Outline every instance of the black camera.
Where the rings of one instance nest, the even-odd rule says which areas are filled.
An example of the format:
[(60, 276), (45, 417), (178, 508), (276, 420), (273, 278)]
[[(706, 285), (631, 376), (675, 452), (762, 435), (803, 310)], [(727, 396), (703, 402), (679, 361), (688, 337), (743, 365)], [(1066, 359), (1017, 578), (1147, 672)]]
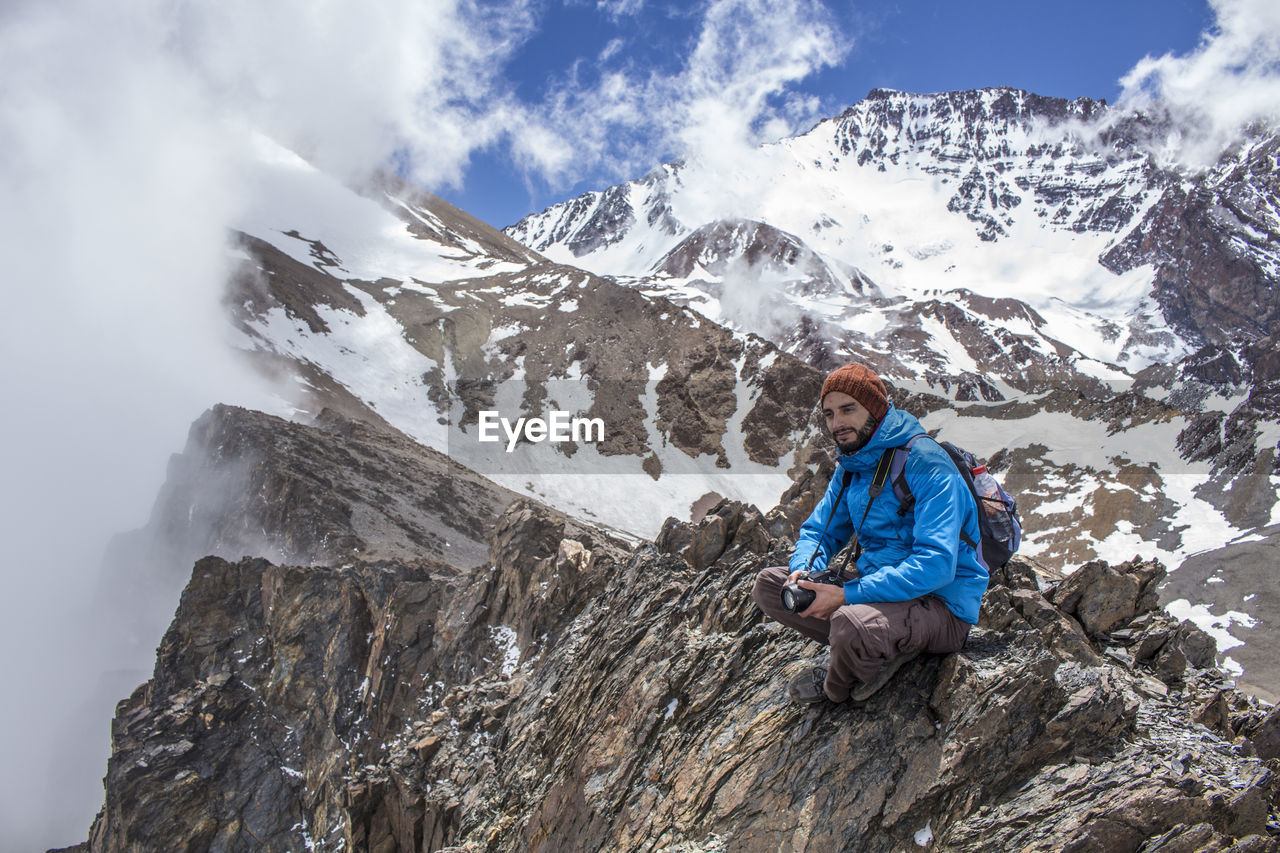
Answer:
[[(800, 587), (798, 582), (786, 584), (781, 591), (781, 601), (785, 610), (792, 613), (802, 612), (810, 606), (816, 598), (816, 592)], [(838, 586), (842, 586), (843, 582), (838, 573), (828, 570), (815, 573), (802, 575), (800, 579), (807, 580), (813, 583), (821, 583)]]

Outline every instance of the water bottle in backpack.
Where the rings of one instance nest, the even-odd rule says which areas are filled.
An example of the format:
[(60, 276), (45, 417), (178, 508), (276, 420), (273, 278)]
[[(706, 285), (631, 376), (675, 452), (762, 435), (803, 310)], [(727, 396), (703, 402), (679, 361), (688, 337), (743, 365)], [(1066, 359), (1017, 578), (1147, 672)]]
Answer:
[(972, 469), (974, 489), (979, 499), (979, 504), (985, 511), (986, 519), (996, 539), (1002, 542), (1011, 542), (1014, 533), (1013, 525), (1002, 489), (984, 465)]
[(973, 491), (978, 493), (979, 503), (987, 513), (987, 522), (998, 539), (1008, 539), (1014, 532), (1005, 508), (1005, 502), (1000, 493), (1000, 487), (993, 476), (987, 473), (987, 465), (980, 465), (973, 470)]
[[(940, 441), (939, 445), (945, 450), (970, 491), (976, 503), (983, 511), (979, 513), (980, 542), (973, 542), (962, 532), (962, 540), (977, 550), (988, 570), (1004, 566), (1021, 545), (1022, 529), (1015, 500), (971, 453), (948, 441)], [(905, 476), (906, 462), (912, 446), (925, 434), (914, 436), (904, 446), (887, 450), (886, 454), (893, 454), (889, 475), (899, 502), (899, 515), (913, 511), (915, 500)]]

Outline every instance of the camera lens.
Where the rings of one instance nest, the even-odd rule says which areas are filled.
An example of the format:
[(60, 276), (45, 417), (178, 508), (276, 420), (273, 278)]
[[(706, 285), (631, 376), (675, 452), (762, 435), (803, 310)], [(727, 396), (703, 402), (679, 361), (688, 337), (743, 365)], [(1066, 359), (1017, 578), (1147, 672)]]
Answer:
[(794, 613), (806, 610), (816, 598), (816, 593), (811, 590), (805, 589), (793, 583), (785, 585), (781, 592), (781, 599), (784, 609), (788, 612)]
[(788, 587), (784, 587), (781, 594), (782, 596), (782, 602), (785, 609), (790, 612), (795, 612), (795, 598), (792, 590)]

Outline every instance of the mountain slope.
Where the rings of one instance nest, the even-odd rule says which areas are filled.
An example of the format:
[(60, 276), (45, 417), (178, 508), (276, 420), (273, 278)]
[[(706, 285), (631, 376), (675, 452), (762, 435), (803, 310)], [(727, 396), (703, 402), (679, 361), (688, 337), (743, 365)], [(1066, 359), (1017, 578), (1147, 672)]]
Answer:
[[(697, 526), (668, 523), (660, 542), (623, 550), (590, 529), (531, 503), (517, 500), (492, 524), (487, 562), (463, 574), (434, 560), (365, 562), (353, 557), (333, 566), (286, 567), (259, 559), (198, 561), (157, 655), (154, 676), (118, 707), (104, 805), (86, 846), (95, 852), (143, 848), (582, 850), (607, 849), (774, 850), (784, 846), (893, 851), (933, 845), (947, 850), (1186, 849), (1189, 843), (1274, 851), (1275, 778), (1265, 763), (1280, 754), (1280, 717), (1223, 685), (1207, 636), (1150, 610), (1162, 571), (1155, 563), (1089, 564), (1065, 580), (1022, 561), (998, 576), (965, 652), (915, 661), (863, 708), (800, 708), (785, 700), (785, 683), (814, 651), (804, 639), (762, 621), (748, 594), (754, 572), (785, 557), (802, 510), (827, 484), (813, 476), (768, 515), (725, 500)], [(339, 496), (358, 468), (335, 467), (332, 487)], [(289, 529), (295, 506), (285, 505), (268, 534)], [(391, 493), (416, 479), (410, 466)]]
[[(909, 315), (912, 304), (937, 293), (974, 292), (993, 299), (1021, 299), (1042, 319), (1043, 335), (1075, 349), (1089, 372), (1120, 377), (1090, 360), (1136, 367), (1186, 351), (1146, 295), (1150, 271), (1139, 269), (1119, 279), (1096, 262), (1151, 206), (1174, 177), (1155, 169), (1133, 138), (1139, 130), (1121, 122), (1103, 138), (1090, 128), (1106, 106), (1084, 99), (1066, 102), (1005, 88), (927, 96), (877, 90), (838, 117), (821, 123), (804, 135), (760, 148), (752, 158), (722, 166), (700, 163), (665, 166), (642, 179), (550, 208), (507, 229), (508, 234), (555, 259), (614, 276), (657, 276), (647, 287), (673, 289), (719, 319), (722, 308), (698, 291), (724, 274), (706, 269), (678, 276), (663, 268), (662, 259), (693, 232), (742, 217), (787, 232), (851, 281), (875, 282), (852, 287), (849, 296), (878, 294)], [(867, 312), (883, 308), (871, 300), (838, 306), (792, 297), (792, 316), (803, 314), (830, 325), (836, 346), (893, 354), (866, 339)], [(903, 379), (921, 376), (907, 360), (890, 374)], [(990, 372), (1019, 387), (1015, 371)], [(726, 252), (718, 261), (720, 267), (742, 254)], [(733, 308), (723, 310), (723, 319), (737, 321)], [(947, 372), (964, 372), (963, 358)], [(796, 279), (814, 278), (797, 269)]]
[[(1164, 116), (1123, 114), (1087, 98), (1065, 102), (1007, 88), (926, 95), (879, 91), (807, 132), (723, 164), (683, 163), (662, 166), (641, 179), (554, 206), (507, 229), (508, 234), (553, 258), (585, 267), (649, 294), (666, 296), (738, 329), (756, 332), (821, 370), (860, 357), (914, 398), (927, 426), (989, 458), (1018, 495), (1028, 530), (1027, 552), (1047, 561), (1123, 560), (1135, 553), (1158, 556), (1175, 568), (1191, 556), (1271, 537), (1280, 518), (1280, 396), (1276, 391), (1275, 327), (1280, 210), (1275, 133), (1261, 128), (1207, 173), (1181, 173), (1155, 166), (1146, 142), (1177, 131)], [(1248, 570), (1216, 578), (1226, 586), (1199, 593), (1180, 585), (1181, 596), (1226, 608), (1201, 621), (1220, 626), (1224, 647), (1231, 646), (1229, 611), (1269, 621), (1280, 616), (1254, 598)]]
[[(652, 299), (581, 270), (554, 264), (433, 197), (392, 184), (372, 188), (366, 198), (341, 187), (301, 162), (263, 161), (278, 185), (277, 208), (254, 214), (239, 239), (243, 261), (231, 301), (248, 349), (267, 369), (300, 377), (289, 404), (312, 416), (325, 406), (387, 424), (508, 486), (633, 533), (654, 535), (673, 503), (683, 514), (710, 492), (768, 504), (791, 483), (788, 474), (814, 433), (809, 420), (816, 379), (797, 362), (755, 336), (731, 333), (663, 299)], [(556, 443), (532, 440), (482, 442), (481, 411), (494, 411), (513, 422), (558, 411), (604, 422), (603, 440)], [(317, 204), (300, 211), (298, 201), (316, 198)], [(625, 491), (637, 499), (628, 503), (615, 498)]]

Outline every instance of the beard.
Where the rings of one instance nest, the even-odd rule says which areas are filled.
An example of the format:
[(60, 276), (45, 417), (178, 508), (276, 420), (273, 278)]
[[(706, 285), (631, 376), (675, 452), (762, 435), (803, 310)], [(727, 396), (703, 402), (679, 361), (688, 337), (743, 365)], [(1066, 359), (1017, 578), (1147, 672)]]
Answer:
[(863, 448), (870, 441), (878, 426), (877, 422), (869, 420), (862, 427), (852, 433), (846, 432), (842, 433), (843, 438), (835, 439), (837, 447), (842, 454), (852, 454)]

